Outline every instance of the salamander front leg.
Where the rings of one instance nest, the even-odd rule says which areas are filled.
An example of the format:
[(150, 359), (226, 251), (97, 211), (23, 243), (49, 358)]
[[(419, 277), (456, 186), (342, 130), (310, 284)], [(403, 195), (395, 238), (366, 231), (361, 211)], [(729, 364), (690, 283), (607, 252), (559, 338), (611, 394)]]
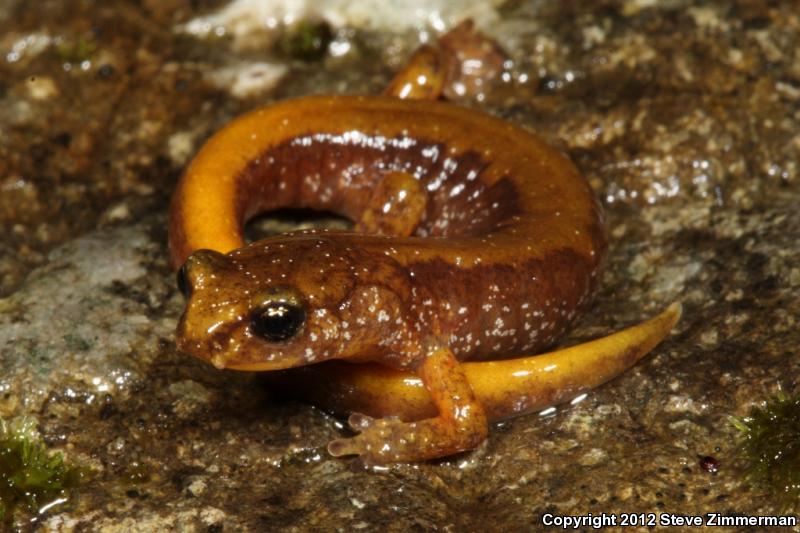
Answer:
[(488, 430), (488, 422), (483, 408), (476, 398), (456, 358), (448, 348), (439, 348), (432, 351), (417, 370), (439, 412), (439, 416), (415, 422), (407, 423), (394, 419), (376, 419), (360, 414), (350, 415), (349, 423), (353, 430), (361, 432), (353, 438), (332, 440), (327, 449), (333, 456), (358, 455), (368, 464), (418, 461), (445, 456), (474, 448), (486, 438)]

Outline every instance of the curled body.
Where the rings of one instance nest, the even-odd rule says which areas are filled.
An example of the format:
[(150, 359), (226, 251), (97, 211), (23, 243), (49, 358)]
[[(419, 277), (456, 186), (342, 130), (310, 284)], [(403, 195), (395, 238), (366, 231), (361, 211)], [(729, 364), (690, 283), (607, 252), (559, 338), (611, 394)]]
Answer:
[[(566, 158), (527, 132), (480, 113), (438, 102), (408, 102), (382, 97), (317, 97), (283, 103), (246, 115), (217, 134), (189, 168), (175, 196), (171, 232), (174, 265), (182, 264), (190, 252), (204, 248), (230, 253), (224, 258), (210, 252), (195, 254), (185, 268), (194, 290), (180, 329), (181, 348), (201, 353), (220, 366), (257, 370), (283, 368), (332, 358), (381, 359), (382, 363), (403, 368), (416, 368), (427, 344), (447, 345), (459, 360), (496, 358), (540, 350), (554, 341), (590, 301), (605, 245), (601, 213), (586, 182)], [(411, 236), (377, 235), (337, 231), (304, 231), (246, 245), (237, 239), (222, 246), (217, 238), (190, 228), (213, 220), (215, 231), (241, 236), (241, 224), (253, 213), (289, 206), (333, 211), (359, 222), (373, 207), (393, 223), (409, 217), (403, 205), (415, 199), (425, 207), (404, 223)], [(240, 316), (250, 316), (253, 294), (267, 302), (281, 296), (302, 302), (307, 320), (290, 342), (270, 343), (251, 333)], [(213, 144), (247, 143), (254, 145), (235, 171)], [(375, 195), (381, 184), (399, 173), (414, 185)], [(209, 176), (217, 191), (212, 199), (202, 194), (191, 196)], [(232, 175), (227, 193), (216, 182), (222, 172)], [(228, 296), (223, 310), (203, 295)], [(248, 298), (234, 301), (237, 287)], [(203, 273), (217, 270), (215, 280)]]
[[(291, 377), (295, 391), (332, 410), (351, 412), (350, 426), (360, 434), (328, 444), (332, 455), (358, 454), (367, 462), (417, 461), (472, 449), (487, 437), (488, 421), (527, 412), (569, 399), (625, 371), (662, 339), (678, 319), (680, 308), (673, 306), (653, 320), (586, 345), (538, 357), (525, 357), (551, 345), (591, 303), (606, 245), (603, 216), (588, 184), (566, 157), (530, 132), (477, 111), (437, 101), (403, 100), (389, 96), (316, 96), (281, 102), (243, 115), (212, 136), (188, 167), (172, 198), (169, 232), (171, 260), (188, 301), (176, 334), (177, 348), (224, 368), (252, 371), (302, 370)], [(354, 221), (354, 231), (306, 230), (245, 243), (243, 224), (257, 213), (287, 207), (332, 211)], [(388, 93), (434, 99), (447, 84), (422, 75), (459, 54), (426, 48), (416, 55), (417, 63), (397, 76)], [(491, 57), (496, 50), (475, 40), (467, 27), (469, 49)]]

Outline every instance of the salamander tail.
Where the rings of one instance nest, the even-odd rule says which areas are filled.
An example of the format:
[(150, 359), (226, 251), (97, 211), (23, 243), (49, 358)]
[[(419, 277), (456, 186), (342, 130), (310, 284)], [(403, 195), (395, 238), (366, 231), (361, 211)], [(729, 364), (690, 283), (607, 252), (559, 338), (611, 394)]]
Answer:
[(539, 410), (569, 401), (623, 373), (646, 355), (667, 336), (678, 321), (682, 313), (682, 304), (674, 303), (653, 318), (602, 338), (552, 352), (535, 356), (494, 362), (470, 364), (465, 365), (465, 372), (478, 398), (487, 408), (489, 419), (497, 420)]

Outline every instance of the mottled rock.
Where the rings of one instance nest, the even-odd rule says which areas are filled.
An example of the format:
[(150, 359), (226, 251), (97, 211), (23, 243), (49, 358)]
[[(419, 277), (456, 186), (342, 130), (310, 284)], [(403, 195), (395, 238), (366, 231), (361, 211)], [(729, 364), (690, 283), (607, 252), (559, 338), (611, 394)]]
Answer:
[[(551, 1), (492, 4), (490, 22), (477, 20), (514, 58), (500, 85), (470, 103), (535, 131), (568, 153), (588, 177), (607, 209), (611, 244), (600, 294), (592, 310), (564, 343), (580, 342), (632, 324), (679, 299), (685, 315), (672, 336), (632, 370), (573, 405), (495, 425), (488, 442), (473, 452), (439, 462), (367, 471), (326, 455), (325, 443), (343, 432), (341, 422), (309, 406), (277, 401), (255, 375), (220, 371), (176, 353), (171, 336), (182, 305), (166, 262), (165, 225), (168, 195), (183, 166), (202, 141), (234, 115), (270, 100), (314, 92), (375, 93), (420, 39), (454, 17), (420, 16), (432, 24), (393, 33), (384, 25), (339, 19), (328, 55), (316, 63), (290, 61), (269, 47), (244, 47), (224, 33), (200, 39), (176, 30), (224, 8), (221, 2), (119, 2), (109, 6), (69, 0), (34, 11), (23, 2), (0, 2), (0, 295), (0, 416), (33, 416), (46, 442), (73, 462), (92, 468), (94, 478), (38, 521), (41, 530), (145, 531), (384, 530), (524, 530), (541, 528), (543, 513), (776, 513), (774, 498), (749, 488), (735, 462), (735, 436), (729, 417), (743, 414), (779, 389), (796, 392), (800, 373), (800, 266), (799, 178), (800, 144), (800, 15), (794, 2), (604, 1), (576, 3)], [(235, 98), (209, 75), (234, 65), (279, 64), (285, 77)], [(368, 20), (390, 19), (400, 3), (390, 2)], [(716, 475), (699, 466), (705, 455), (719, 461)]]

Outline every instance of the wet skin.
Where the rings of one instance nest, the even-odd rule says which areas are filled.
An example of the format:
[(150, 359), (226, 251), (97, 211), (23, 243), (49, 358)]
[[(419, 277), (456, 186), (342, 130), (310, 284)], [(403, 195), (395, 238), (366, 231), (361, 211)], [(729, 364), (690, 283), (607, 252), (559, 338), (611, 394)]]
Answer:
[[(500, 369), (490, 362), (462, 364), (467, 361), (487, 361), (534, 353), (553, 343), (591, 303), (606, 242), (601, 211), (585, 179), (565, 157), (529, 132), (479, 112), (441, 102), (400, 100), (394, 97), (306, 97), (258, 109), (233, 121), (208, 141), (187, 169), (173, 196), (170, 219), (170, 251), (188, 300), (176, 335), (178, 347), (223, 369), (276, 370), (314, 365), (303, 383), (317, 386), (326, 369), (337, 378), (315, 388), (314, 400), (340, 410), (354, 409), (401, 419), (376, 419), (357, 413), (349, 419), (358, 436), (331, 442), (328, 449), (334, 455), (357, 454), (369, 462), (416, 461), (469, 450), (486, 438), (488, 420), (530, 411), (548, 402), (560, 401), (613, 377), (640, 358), (667, 333), (681, 312), (675, 307), (651, 322), (607, 339), (605, 346), (571, 352), (568, 360), (557, 353), (544, 371), (529, 359), (516, 359)], [(338, 213), (355, 221), (355, 231), (301, 231), (246, 244), (241, 234), (245, 221), (257, 213), (284, 207), (310, 208)], [(419, 69), (436, 68), (429, 54), (421, 53)], [(403, 78), (398, 76), (391, 91), (406, 91)], [(331, 360), (371, 365), (316, 365)], [(431, 97), (426, 83), (422, 97)]]

